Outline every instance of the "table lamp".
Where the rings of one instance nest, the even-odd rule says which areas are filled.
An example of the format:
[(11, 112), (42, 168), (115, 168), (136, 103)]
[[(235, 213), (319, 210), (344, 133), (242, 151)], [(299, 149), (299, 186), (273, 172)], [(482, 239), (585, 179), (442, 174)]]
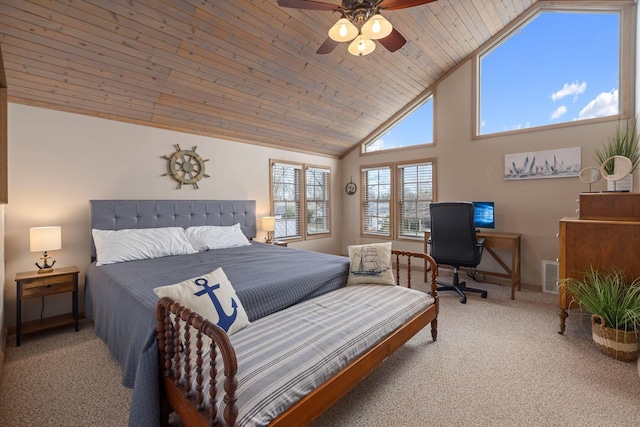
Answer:
[(274, 240), (275, 223), (276, 223), (275, 217), (267, 216), (269, 217), (263, 217), (261, 218), (262, 228), (264, 230), (268, 233), (265, 239), (265, 243), (270, 244), (272, 244)]
[(34, 227), (30, 228), (30, 252), (43, 252), (43, 256), (40, 258), (44, 261), (42, 266), (36, 262), (35, 264), (39, 269), (38, 273), (46, 273), (51, 272), (56, 261), (54, 260), (50, 265), (48, 262), (49, 258), (48, 251), (61, 249), (61, 226), (49, 226), (47, 227)]

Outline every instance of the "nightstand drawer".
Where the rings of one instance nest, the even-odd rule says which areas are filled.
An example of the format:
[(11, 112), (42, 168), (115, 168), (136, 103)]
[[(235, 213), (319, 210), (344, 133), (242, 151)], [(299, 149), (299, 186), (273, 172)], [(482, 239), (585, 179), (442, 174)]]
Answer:
[(59, 293), (75, 291), (74, 275), (69, 274), (61, 276), (34, 279), (22, 281), (22, 289), (21, 298), (27, 298), (36, 297)]

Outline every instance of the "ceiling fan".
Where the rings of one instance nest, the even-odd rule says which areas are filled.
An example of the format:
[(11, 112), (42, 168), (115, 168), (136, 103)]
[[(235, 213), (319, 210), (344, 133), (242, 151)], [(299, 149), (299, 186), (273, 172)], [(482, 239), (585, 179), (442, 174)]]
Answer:
[(300, 9), (329, 11), (341, 13), (341, 17), (331, 28), (328, 33), (329, 37), (318, 49), (316, 53), (321, 54), (328, 54), (341, 42), (351, 42), (347, 50), (352, 54), (358, 56), (366, 55), (374, 51), (376, 46), (373, 40), (378, 40), (389, 52), (394, 52), (399, 49), (406, 43), (406, 39), (380, 14), (380, 10), (397, 10), (430, 3), (437, 0), (343, 0), (341, 5), (327, 3), (311, 0), (277, 0), (278, 6)]

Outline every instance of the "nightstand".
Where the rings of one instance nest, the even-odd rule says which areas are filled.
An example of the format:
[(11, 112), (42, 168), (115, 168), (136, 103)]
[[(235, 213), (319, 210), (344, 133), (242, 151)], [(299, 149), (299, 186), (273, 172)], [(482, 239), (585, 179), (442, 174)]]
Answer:
[[(75, 323), (75, 331), (78, 332), (78, 277), (79, 271), (77, 267), (71, 266), (72, 267), (55, 268), (52, 272), (40, 274), (36, 271), (17, 273), (15, 278), (17, 290), (16, 289), (17, 308), (16, 331), (16, 346), (20, 346), (21, 334), (26, 334), (45, 330)], [(22, 300), (32, 298), (62, 293), (72, 292), (72, 313), (22, 323), (21, 317), (22, 305)]]
[(287, 247), (288, 245), (289, 244), (285, 241), (274, 241), (273, 244), (277, 246)]

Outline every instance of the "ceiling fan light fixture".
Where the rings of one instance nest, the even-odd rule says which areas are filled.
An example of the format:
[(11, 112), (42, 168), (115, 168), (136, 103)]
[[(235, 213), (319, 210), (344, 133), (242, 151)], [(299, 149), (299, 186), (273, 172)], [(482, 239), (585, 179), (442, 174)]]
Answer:
[(367, 55), (374, 51), (376, 46), (374, 42), (370, 39), (366, 37), (361, 34), (350, 43), (348, 47), (348, 52), (355, 56), (362, 56)]
[(373, 16), (363, 24), (361, 31), (363, 35), (370, 39), (375, 40), (383, 38), (388, 36), (392, 32), (393, 28), (392, 24), (388, 20), (378, 13)]
[(359, 32), (356, 26), (347, 19), (343, 17), (336, 22), (329, 30), (328, 34), (331, 39), (337, 42), (347, 42), (353, 40), (357, 36)]

